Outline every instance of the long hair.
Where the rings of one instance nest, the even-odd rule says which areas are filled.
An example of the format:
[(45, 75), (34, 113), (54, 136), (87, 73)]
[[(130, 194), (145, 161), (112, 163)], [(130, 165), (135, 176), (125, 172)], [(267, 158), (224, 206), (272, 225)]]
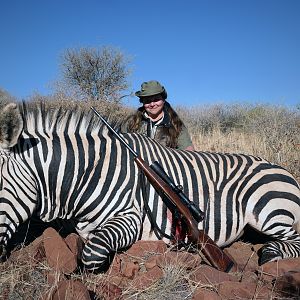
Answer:
[[(173, 148), (177, 148), (178, 144), (178, 137), (181, 131), (183, 124), (183, 123), (176, 112), (173, 109), (170, 104), (166, 101), (165, 100), (164, 107), (164, 113), (168, 113), (170, 121), (170, 126), (168, 127), (163, 127), (160, 131), (161, 136), (163, 136), (166, 140), (166, 146)], [(128, 121), (128, 128), (130, 132), (138, 132), (138, 131), (141, 126), (141, 124), (143, 119), (143, 115), (146, 109), (142, 106), (143, 107), (139, 107), (135, 114), (132, 115)]]

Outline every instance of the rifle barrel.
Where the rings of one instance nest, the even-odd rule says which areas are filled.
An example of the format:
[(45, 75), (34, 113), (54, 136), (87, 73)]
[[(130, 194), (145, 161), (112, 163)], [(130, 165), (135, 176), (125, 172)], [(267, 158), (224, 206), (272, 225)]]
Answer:
[(135, 158), (138, 157), (138, 154), (133, 150), (119, 133), (105, 120), (93, 106), (91, 106), (91, 108), (94, 112), (101, 120), (109, 129), (109, 130), (113, 132), (113, 133), (118, 139), (131, 153)]

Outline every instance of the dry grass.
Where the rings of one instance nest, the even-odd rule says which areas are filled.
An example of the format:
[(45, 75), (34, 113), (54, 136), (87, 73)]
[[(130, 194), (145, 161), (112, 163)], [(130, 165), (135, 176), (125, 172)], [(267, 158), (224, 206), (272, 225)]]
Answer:
[(275, 149), (269, 146), (264, 136), (253, 133), (247, 133), (236, 130), (232, 130), (228, 132), (222, 132), (219, 128), (215, 128), (208, 135), (202, 132), (192, 134), (192, 139), (195, 146), (196, 150), (203, 151), (227, 153), (242, 153), (262, 157), (269, 161), (282, 166), (291, 172), (296, 177), (300, 180), (300, 147), (287, 141), (281, 141), (279, 149)]
[(40, 299), (51, 287), (47, 283), (45, 276), (46, 265), (41, 263), (37, 265), (32, 265), (29, 261), (25, 260), (26, 261), (17, 261), (13, 263), (7, 262), (1, 264), (0, 269), (0, 299), (6, 300), (31, 299)]
[(300, 110), (287, 108), (278, 106), (256, 105), (243, 105), (239, 104), (230, 106), (222, 105), (211, 105), (206, 107), (182, 108), (178, 108), (178, 112), (185, 122), (191, 134), (194, 143), (197, 150), (226, 153), (242, 153), (252, 155), (259, 156), (271, 162), (282, 166), (292, 173), (296, 178), (300, 179)]
[[(170, 262), (166, 257), (161, 264), (161, 268), (163, 273), (162, 277), (151, 285), (146, 288), (140, 289), (136, 288), (134, 285), (130, 286), (125, 290), (123, 291), (123, 295), (124, 299), (129, 300), (165, 300), (169, 299), (176, 300), (186, 299), (187, 300), (192, 299), (193, 293), (196, 287), (194, 283), (189, 280), (189, 272), (175, 252), (174, 251), (174, 255), (175, 259)], [(140, 261), (141, 270), (145, 261)], [(170, 248), (165, 254), (170, 251)], [(157, 255), (154, 252), (153, 255)]]

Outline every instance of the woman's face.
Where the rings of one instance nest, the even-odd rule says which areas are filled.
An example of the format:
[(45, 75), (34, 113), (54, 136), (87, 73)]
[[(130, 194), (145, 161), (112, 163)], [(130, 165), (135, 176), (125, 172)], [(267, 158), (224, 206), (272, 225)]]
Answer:
[(150, 96), (141, 98), (141, 100), (146, 111), (149, 116), (153, 119), (157, 119), (161, 117), (163, 113), (163, 109), (165, 101), (162, 97), (161, 95), (153, 95), (155, 96)]

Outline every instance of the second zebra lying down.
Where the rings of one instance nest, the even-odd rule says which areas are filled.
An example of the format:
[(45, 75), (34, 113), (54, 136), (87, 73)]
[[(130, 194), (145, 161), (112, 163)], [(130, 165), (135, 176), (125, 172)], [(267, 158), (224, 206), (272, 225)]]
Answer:
[[(86, 268), (93, 270), (101, 267), (110, 254), (130, 246), (139, 239), (146, 240), (154, 240), (162, 238), (157, 232), (152, 230), (149, 219), (145, 212), (139, 171), (128, 150), (123, 146), (98, 121), (92, 121), (92, 114), (47, 112), (40, 108), (29, 109), (26, 104), (19, 107), (14, 104), (9, 104), (2, 110), (0, 124), (0, 238), (1, 254), (4, 255), (7, 244), (18, 227), (35, 213), (42, 221), (49, 222), (57, 218), (75, 221), (77, 233), (86, 240), (82, 256), (82, 260)], [(182, 185), (185, 193), (205, 214), (205, 220), (199, 224), (199, 229), (203, 229), (218, 245), (224, 247), (240, 237), (246, 224), (273, 239), (262, 247), (260, 263), (278, 259), (300, 256), (299, 222), (300, 218), (300, 191), (298, 183), (287, 171), (260, 158), (248, 155), (182, 151), (166, 148), (143, 136), (134, 134), (123, 134), (124, 137), (135, 151), (149, 164), (157, 160), (173, 180)], [(172, 216), (154, 189), (146, 181), (147, 202), (158, 226), (165, 235), (172, 236)]]

